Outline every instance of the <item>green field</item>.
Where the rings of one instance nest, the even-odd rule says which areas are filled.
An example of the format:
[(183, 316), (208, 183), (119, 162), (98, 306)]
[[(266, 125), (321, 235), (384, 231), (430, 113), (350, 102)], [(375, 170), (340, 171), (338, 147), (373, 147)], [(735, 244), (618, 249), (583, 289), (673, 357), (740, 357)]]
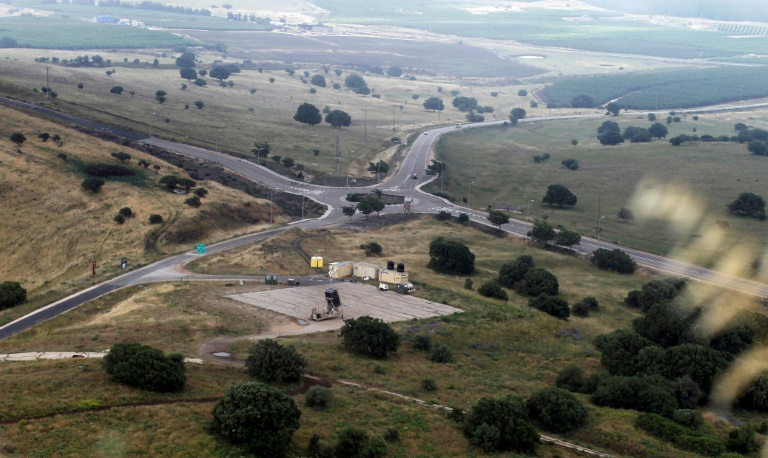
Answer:
[[(736, 143), (686, 143), (681, 147), (673, 147), (665, 140), (644, 144), (626, 144), (616, 147), (602, 147), (595, 138), (596, 129), (604, 120), (520, 123), (517, 127), (464, 130), (444, 137), (438, 148), (438, 157), (446, 161), (448, 170), (444, 184), (445, 192), (458, 200), (467, 196), (471, 181), (471, 203), (474, 208), (485, 208), (489, 205), (516, 210), (524, 217), (531, 199), (530, 218), (548, 217), (553, 224), (562, 224), (585, 235), (595, 236), (598, 216), (604, 216), (601, 225), (604, 239), (658, 253), (670, 254), (704, 265), (716, 265), (729, 250), (744, 248), (756, 258), (762, 256), (763, 241), (768, 237), (768, 228), (764, 222), (730, 216), (724, 206), (745, 191), (766, 195), (763, 179), (764, 158), (748, 154), (746, 146)], [(731, 134), (734, 124), (703, 116), (699, 122), (685, 117), (683, 122), (670, 124), (670, 137), (697, 129), (698, 134)], [(651, 212), (631, 223), (622, 223), (616, 215), (621, 207), (631, 207), (633, 196), (650, 196), (656, 193), (666, 196), (658, 204), (658, 214)], [(540, 203), (549, 184), (565, 184), (578, 198), (578, 204), (572, 209), (551, 208)], [(702, 246), (699, 242), (718, 224), (727, 228), (729, 243)], [(621, 127), (651, 125), (643, 114), (614, 117)], [(567, 170), (559, 162), (570, 158), (578, 160), (581, 167), (576, 171)], [(532, 156), (549, 152), (553, 158), (543, 163), (534, 163)], [(688, 222), (675, 222), (676, 217), (691, 211)], [(643, 203), (642, 198), (634, 209), (638, 217)], [(666, 206), (680, 204), (672, 214)], [(578, 147), (570, 146), (570, 139), (578, 139)], [(439, 191), (439, 182), (431, 188)]]
[(718, 67), (714, 68), (648, 73), (636, 73), (621, 75), (606, 75), (578, 78), (556, 82), (542, 91), (547, 101), (559, 106), (569, 106), (573, 98), (583, 94), (589, 95), (599, 106), (615, 99), (623, 108), (645, 110), (698, 107), (742, 100), (766, 97), (768, 92), (764, 82), (768, 74), (768, 67)]

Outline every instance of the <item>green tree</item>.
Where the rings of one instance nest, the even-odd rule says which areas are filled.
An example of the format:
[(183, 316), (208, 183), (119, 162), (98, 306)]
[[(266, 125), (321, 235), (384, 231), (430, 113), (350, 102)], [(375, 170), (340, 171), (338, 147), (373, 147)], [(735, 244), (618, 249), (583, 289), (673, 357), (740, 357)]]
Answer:
[(19, 282), (11, 281), (5, 281), (0, 284), (0, 310), (8, 309), (24, 303), (27, 299), (27, 291), (23, 288)]
[(765, 201), (761, 196), (748, 192), (742, 192), (735, 200), (727, 205), (728, 212), (735, 215), (765, 220), (766, 219), (765, 206)]
[(565, 166), (567, 169), (572, 170), (576, 170), (579, 168), (579, 164), (578, 160), (572, 159), (566, 159), (562, 161), (561, 160), (561, 165)]
[(367, 84), (363, 78), (363, 77), (357, 74), (350, 74), (346, 76), (344, 85), (351, 89), (358, 89), (363, 87), (367, 87)]
[(656, 114), (652, 113), (648, 113), (647, 117), (648, 121), (653, 122), (657, 120)]
[(562, 246), (567, 247), (571, 250), (573, 245), (578, 245), (581, 240), (581, 236), (579, 233), (565, 229), (560, 229), (554, 239), (554, 244), (558, 246)]
[(561, 208), (566, 205), (573, 206), (577, 203), (577, 197), (565, 186), (558, 184), (548, 185), (547, 194), (542, 198), (542, 202), (551, 206), (555, 206), (556, 205)]
[(82, 188), (93, 193), (98, 193), (101, 189), (105, 183), (103, 179), (95, 177), (87, 177), (81, 184)]
[(560, 319), (567, 320), (570, 315), (570, 310), (567, 302), (562, 298), (544, 293), (542, 293), (533, 298), (530, 299), (528, 305), (540, 311)]
[(574, 108), (593, 108), (595, 105), (593, 99), (587, 95), (581, 95), (574, 97), (571, 101), (571, 106)]
[(609, 250), (600, 248), (594, 252), (591, 258), (592, 264), (601, 269), (606, 270), (610, 270), (624, 274), (633, 274), (637, 266), (635, 261), (625, 252), (619, 249)]
[(738, 428), (729, 432), (726, 448), (730, 451), (746, 455), (759, 450), (760, 445), (755, 436), (755, 431), (751, 424), (746, 424)]
[(251, 382), (231, 386), (225, 395), (213, 409), (214, 427), (222, 437), (233, 444), (245, 446), (253, 453), (259, 456), (283, 457), (288, 451), (293, 433), (300, 428), (301, 412), (293, 400), (278, 390), (259, 382)]
[(490, 223), (496, 226), (500, 229), (502, 224), (506, 224), (509, 222), (509, 218), (507, 214), (501, 211), (495, 210), (491, 210), (488, 215), (488, 219)]
[(670, 347), (688, 343), (694, 343), (697, 339), (692, 328), (691, 315), (679, 307), (672, 305), (669, 301), (664, 301), (653, 305), (649, 308), (646, 314), (633, 320), (632, 327), (641, 336), (663, 347)]
[(463, 430), (464, 434), (472, 444), (483, 449), (487, 453), (495, 451), (511, 451), (523, 453), (533, 453), (539, 443), (539, 435), (530, 422), (525, 404), (519, 397), (511, 396), (496, 398), (483, 398), (474, 406), (466, 417)]
[(575, 396), (568, 391), (558, 388), (550, 387), (539, 390), (532, 394), (526, 403), (529, 415), (532, 419), (541, 423), (545, 430), (560, 434), (569, 432), (584, 425), (587, 415), (587, 410)]
[(620, 134), (621, 130), (618, 124), (614, 121), (604, 121), (598, 128), (597, 133), (598, 135), (603, 134), (609, 132), (616, 132)]
[(127, 153), (123, 152), (113, 152), (112, 151), (111, 156), (123, 163), (130, 160), (131, 159), (131, 155)]
[(668, 128), (664, 124), (658, 123), (653, 123), (648, 129), (649, 134), (654, 138), (659, 138), (657, 139), (665, 138), (668, 134)]
[(556, 387), (570, 391), (580, 393), (584, 392), (586, 381), (583, 369), (577, 365), (571, 364), (564, 367), (559, 373), (556, 379)]
[(614, 146), (619, 144), (624, 143), (624, 139), (620, 132), (612, 131), (608, 131), (599, 135), (598, 139), (602, 146)]
[(333, 398), (333, 393), (331, 388), (318, 385), (310, 387), (305, 394), (305, 405), (315, 410), (325, 410), (332, 404)]
[(306, 103), (302, 103), (298, 108), (296, 113), (293, 118), (295, 121), (303, 123), (312, 126), (318, 124), (322, 121), (322, 116), (318, 108), (312, 104)]
[(535, 241), (540, 243), (547, 244), (551, 241), (554, 240), (557, 235), (557, 233), (552, 225), (551, 225), (545, 220), (536, 220), (533, 225), (532, 229), (525, 234), (531, 239)]
[(326, 87), (326, 81), (323, 75), (317, 74), (311, 77), (311, 84), (320, 87)]
[(605, 107), (607, 111), (607, 114), (610, 114), (617, 117), (620, 112), (621, 108), (619, 104), (615, 102), (609, 102)]
[(618, 217), (625, 222), (628, 222), (634, 220), (634, 215), (631, 209), (625, 208), (621, 208), (618, 213)]
[(264, 339), (256, 342), (249, 348), (245, 366), (246, 372), (253, 377), (265, 382), (287, 382), (300, 380), (304, 372), (306, 361), (296, 350), (293, 346), (284, 346), (272, 339)]
[(118, 95), (120, 95), (123, 93), (124, 89), (122, 86), (114, 86), (110, 89), (110, 93)]
[(519, 256), (515, 261), (505, 263), (501, 266), (497, 280), (500, 284), (509, 288), (513, 288), (515, 284), (522, 280), (529, 269), (535, 266), (532, 257), (528, 255)]
[(333, 110), (325, 116), (325, 122), (332, 125), (332, 127), (340, 129), (343, 126), (347, 127), (351, 125), (351, 116), (345, 112), (341, 110)]
[(182, 390), (186, 382), (184, 359), (183, 355), (178, 354), (164, 355), (162, 351), (149, 346), (134, 343), (114, 344), (102, 361), (102, 365), (107, 374), (116, 382), (155, 392), (173, 392)]
[(367, 217), (370, 213), (375, 212), (379, 212), (385, 208), (385, 204), (379, 200), (374, 198), (366, 197), (359, 201), (357, 206), (357, 210), (364, 214)]
[(344, 458), (362, 458), (361, 453), (368, 439), (367, 434), (362, 430), (352, 427), (346, 427), (339, 432), (337, 443), (333, 451), (333, 456)]
[(20, 132), (15, 132), (10, 135), (9, 139), (19, 147), (28, 139)]
[(356, 213), (356, 209), (354, 207), (350, 206), (344, 206), (340, 209), (342, 209), (342, 213), (346, 216), (351, 217)]
[(517, 124), (517, 123), (520, 119), (524, 119), (526, 115), (526, 111), (522, 108), (513, 108), (510, 113), (509, 118), (513, 125)]
[(447, 240), (442, 237), (438, 237), (430, 243), (429, 253), (430, 259), (428, 267), (440, 273), (456, 275), (468, 275), (474, 272), (475, 255), (470, 251), (468, 247), (460, 242), (451, 240)]
[(391, 326), (379, 319), (368, 316), (363, 316), (356, 319), (351, 319), (345, 320), (340, 332), (339, 336), (342, 340), (342, 345), (348, 349), (356, 352), (368, 354), (377, 358), (386, 358), (389, 353), (396, 352), (400, 344), (400, 337)]
[(230, 77), (232, 73), (232, 68), (225, 65), (216, 65), (209, 71), (209, 76), (212, 78), (218, 79), (220, 82)]
[(161, 215), (155, 214), (151, 214), (149, 217), (149, 223), (152, 224), (159, 224), (163, 223), (163, 218)]
[(649, 340), (644, 338), (632, 330), (624, 329), (620, 329), (611, 333), (599, 335), (595, 338), (595, 345), (601, 353), (601, 364), (608, 370), (611, 375), (631, 376), (639, 372), (639, 367), (638, 355), (643, 348), (654, 346), (655, 344)]
[(694, 344), (684, 344), (667, 349), (664, 356), (664, 367), (662, 375), (667, 378), (674, 379), (687, 375), (699, 386), (704, 393), (709, 393), (718, 374), (725, 370), (728, 365), (728, 359), (726, 354), (702, 345)]
[(402, 76), (403, 72), (401, 67), (392, 65), (388, 68), (386, 72), (388, 76), (393, 77), (398, 77)]
[(554, 296), (558, 294), (559, 290), (559, 283), (557, 277), (550, 272), (542, 268), (533, 267), (528, 270), (521, 281), (515, 287), (520, 295), (537, 296), (544, 294)]
[(202, 87), (207, 86), (207, 82), (205, 79), (201, 78), (196, 78), (194, 82), (195, 85), (199, 87)]
[(265, 158), (269, 156), (271, 149), (271, 147), (268, 142), (254, 142), (254, 148), (250, 151), (261, 158)]
[(185, 51), (180, 56), (176, 58), (175, 62), (178, 67), (187, 68), (192, 68), (196, 66), (196, 56), (193, 52)]
[(444, 107), (443, 100), (439, 98), (435, 97), (430, 97), (423, 102), (423, 107), (428, 110), (432, 110), (433, 112), (438, 111), (443, 111)]
[(193, 196), (188, 198), (183, 202), (193, 208), (198, 208), (203, 204), (198, 196)]
[(198, 109), (202, 109), (204, 106), (204, 102), (202, 101), (195, 101), (194, 104)]
[(455, 97), (452, 102), (453, 106), (463, 112), (471, 111), (477, 108), (478, 102), (476, 98), (472, 97), (467, 97), (461, 96), (459, 97)]
[(477, 289), (478, 293), (483, 296), (501, 300), (506, 301), (508, 300), (508, 295), (496, 281), (490, 281), (486, 282)]
[(524, 97), (528, 95), (528, 91), (525, 89), (520, 89), (517, 94), (519, 96)]
[(151, 165), (150, 162), (144, 159), (141, 159), (137, 161), (138, 164), (146, 169)]
[(768, 145), (765, 141), (759, 140), (751, 140), (748, 144), (748, 151), (756, 155), (768, 155)]
[(197, 74), (195, 70), (191, 68), (182, 68), (179, 70), (180, 76), (182, 79), (186, 79), (189, 81), (195, 80), (197, 78)]

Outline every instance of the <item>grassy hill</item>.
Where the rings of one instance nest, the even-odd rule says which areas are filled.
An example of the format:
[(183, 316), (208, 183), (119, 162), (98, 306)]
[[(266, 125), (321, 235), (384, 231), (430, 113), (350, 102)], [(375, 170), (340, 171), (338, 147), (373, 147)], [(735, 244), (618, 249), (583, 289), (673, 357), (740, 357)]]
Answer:
[[(0, 129), (0, 233), (0, 249), (4, 254), (4, 261), (0, 266), (0, 279), (20, 281), (32, 297), (47, 293), (53, 295), (101, 281), (118, 272), (120, 258), (127, 257), (132, 267), (150, 262), (161, 256), (190, 249), (199, 241), (208, 243), (260, 228), (269, 223), (269, 202), (255, 198), (213, 182), (203, 181), (197, 183), (210, 191), (199, 210), (183, 204), (189, 196), (175, 194), (157, 181), (164, 175), (187, 176), (182, 170), (141, 152), (96, 139), (69, 128), (5, 108), (0, 108), (0, 115), (4, 121)], [(130, 177), (107, 179), (102, 191), (95, 194), (80, 188), (86, 174), (82, 171), (88, 163), (120, 164), (111, 154), (117, 150), (132, 155), (125, 165), (136, 174)], [(113, 219), (122, 207), (130, 207), (136, 215), (121, 225)], [(43, 132), (61, 136), (63, 143), (59, 148), (52, 140), (45, 142), (36, 137)], [(19, 148), (8, 139), (13, 132), (22, 132), (29, 139)], [(150, 224), (148, 220), (150, 214), (162, 215), (164, 224)], [(91, 261), (96, 261), (98, 276), (91, 277)], [(287, 220), (275, 206), (277, 223)], [(145, 169), (136, 163), (142, 159), (153, 165)]]

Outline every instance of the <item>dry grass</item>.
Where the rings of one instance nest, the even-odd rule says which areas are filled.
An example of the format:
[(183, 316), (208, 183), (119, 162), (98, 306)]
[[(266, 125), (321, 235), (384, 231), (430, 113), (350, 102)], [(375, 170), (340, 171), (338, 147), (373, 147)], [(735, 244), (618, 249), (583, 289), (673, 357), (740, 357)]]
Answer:
[[(211, 191), (202, 208), (196, 210), (182, 203), (187, 197), (170, 193), (156, 182), (164, 174), (185, 175), (183, 171), (138, 151), (101, 141), (64, 127), (2, 107), (0, 113), (4, 120), (0, 130), (0, 186), (0, 246), (6, 259), (0, 268), (0, 278), (18, 281), (34, 296), (55, 290), (74, 290), (96, 281), (101, 281), (117, 273), (121, 256), (129, 258), (131, 267), (153, 261), (160, 255), (187, 250), (198, 240), (208, 243), (262, 228), (269, 219), (269, 203), (215, 183), (205, 181), (198, 183)], [(118, 163), (110, 154), (115, 151), (128, 152), (132, 157), (129, 166), (138, 173), (129, 180), (108, 180), (101, 192), (96, 194), (86, 192), (79, 186), (85, 175), (81, 173), (79, 164), (93, 162)], [(121, 207), (130, 207), (136, 215), (122, 226), (112, 220)], [(58, 148), (52, 141), (42, 142), (36, 136), (42, 132), (61, 135), (65, 144)], [(23, 132), (28, 139), (20, 149), (6, 139), (15, 131)], [(162, 167), (158, 170), (144, 169), (135, 165), (140, 158)], [(179, 243), (179, 234), (187, 233), (196, 228), (200, 237)], [(149, 214), (160, 214), (166, 220), (164, 225), (149, 225)], [(159, 239), (152, 250), (144, 249), (155, 230), (159, 232)], [(251, 225), (230, 217), (233, 212), (249, 215)], [(98, 275), (92, 279), (90, 275), (90, 261), (96, 261)], [(67, 160), (60, 159), (59, 154), (66, 154)], [(276, 221), (285, 220), (280, 214)]]

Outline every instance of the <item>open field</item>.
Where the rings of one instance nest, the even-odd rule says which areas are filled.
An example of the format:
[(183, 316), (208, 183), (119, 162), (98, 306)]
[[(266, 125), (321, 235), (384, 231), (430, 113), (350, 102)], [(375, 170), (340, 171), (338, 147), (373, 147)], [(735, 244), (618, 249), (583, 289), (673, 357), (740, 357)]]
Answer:
[[(616, 147), (602, 147), (595, 138), (596, 130), (604, 120), (522, 123), (516, 127), (466, 130), (444, 137), (438, 148), (438, 157), (446, 161), (448, 169), (444, 182), (445, 192), (459, 200), (466, 196), (471, 180), (471, 203), (478, 209), (492, 204), (500, 208), (511, 208), (524, 217), (530, 205), (530, 218), (549, 217), (552, 224), (562, 224), (585, 235), (595, 236), (598, 216), (606, 216), (601, 222), (602, 238), (654, 252), (668, 254), (708, 266), (716, 266), (730, 250), (744, 248), (753, 260), (763, 257), (763, 244), (768, 228), (760, 221), (734, 217), (726, 213), (725, 206), (745, 190), (765, 196), (767, 192), (762, 173), (762, 158), (748, 153), (745, 145), (736, 143), (688, 143), (676, 148), (664, 140), (643, 144), (626, 144)], [(761, 121), (748, 119), (752, 114), (746, 112), (726, 115), (701, 115), (699, 122), (685, 116), (682, 122), (670, 124), (670, 137), (696, 129), (698, 134), (731, 135), (734, 123), (741, 121), (762, 126)], [(635, 206), (636, 221), (628, 224), (620, 221), (616, 215), (621, 207), (631, 207), (634, 196), (649, 196), (662, 191), (664, 198), (657, 205), (657, 213), (641, 218)], [(551, 208), (540, 203), (549, 184), (565, 184), (578, 198), (578, 204), (572, 209)], [(621, 127), (650, 125), (643, 113), (628, 113), (614, 119)], [(698, 243), (718, 225), (727, 228), (728, 239), (720, 244)], [(578, 160), (581, 167), (576, 171), (570, 171), (559, 164), (569, 157)], [(533, 163), (532, 156), (549, 152), (553, 158), (541, 164)], [(691, 212), (687, 221), (682, 222), (670, 208), (681, 205), (677, 212)], [(577, 139), (579, 143), (575, 148), (570, 145), (570, 139)], [(439, 191), (439, 182), (431, 187)]]
[[(392, 136), (404, 137), (426, 126), (465, 121), (465, 114), (451, 106), (451, 91), (458, 90), (460, 95), (477, 98), (480, 105), (494, 106), (495, 112), (486, 115), (486, 119), (504, 119), (513, 106), (526, 105), (532, 97), (517, 97), (515, 88), (498, 86), (470, 87), (434, 79), (419, 78), (415, 81), (368, 74), (364, 76), (369, 86), (382, 98), (364, 97), (347, 90), (335, 90), (330, 86), (335, 82), (342, 84), (351, 70), (343, 68), (340, 78), (332, 71), (327, 74), (318, 66), (296, 67), (295, 75), (276, 70), (245, 70), (231, 78), (235, 87), (221, 88), (216, 80), (208, 79), (208, 87), (201, 88), (180, 78), (178, 68), (119, 68), (111, 77), (104, 74), (108, 68), (79, 68), (50, 65), (50, 86), (59, 96), (50, 103), (32, 89), (45, 86), (45, 63), (34, 62), (34, 58), (46, 56), (71, 59), (81, 53), (69, 52), (44, 52), (37, 50), (4, 50), (2, 54), (8, 57), (0, 70), (0, 94), (49, 106), (59, 110), (149, 133), (151, 127), (153, 134), (255, 158), (250, 152), (255, 142), (270, 142), (272, 155), (292, 158), (321, 180), (345, 180), (347, 169), (352, 177), (371, 176), (366, 170), (369, 161), (388, 160), (394, 153)], [(298, 106), (304, 102), (312, 103), (319, 108), (342, 109), (352, 116), (352, 126), (337, 130), (325, 123), (311, 127), (291, 120)], [(317, 87), (316, 95), (309, 92), (314, 86), (300, 82), (304, 72), (325, 75), (328, 87)], [(447, 108), (442, 114), (423, 110), (422, 102), (432, 95), (442, 98)], [(118, 62), (128, 58), (130, 62), (137, 53), (99, 53), (103, 58)], [(335, 174), (335, 150), (337, 136), (341, 153), (340, 172)], [(155, 99), (156, 90), (167, 91), (167, 101), (160, 105)], [(205, 68), (220, 55), (200, 54)], [(174, 65), (174, 54), (160, 59), (161, 66)], [(123, 95), (110, 94), (110, 89), (118, 84), (124, 88)], [(281, 173), (287, 173), (287, 169), (270, 160), (269, 164)], [(193, 103), (198, 100), (204, 102), (204, 109), (196, 109)], [(141, 61), (152, 61), (154, 56), (141, 55)], [(489, 93), (502, 90), (497, 98)], [(320, 150), (318, 157), (313, 154), (314, 148)], [(181, 84), (189, 84), (186, 90), (181, 90)]]
[[(170, 174), (186, 176), (180, 169), (141, 152), (96, 139), (66, 127), (20, 113), (9, 108), (0, 108), (4, 122), (0, 129), (0, 195), (4, 204), (0, 208), (0, 247), (5, 253), (5, 261), (0, 268), (0, 278), (21, 282), (28, 291), (32, 303), (0, 313), (2, 322), (14, 315), (40, 306), (35, 297), (50, 299), (62, 293), (103, 281), (119, 272), (120, 258), (127, 257), (131, 267), (149, 263), (161, 256), (191, 249), (198, 239), (209, 243), (261, 228), (269, 221), (269, 203), (213, 182), (199, 181), (210, 192), (199, 210), (183, 204), (187, 196), (174, 194), (157, 182), (161, 176)], [(116, 151), (128, 152), (132, 158), (126, 166), (136, 174), (132, 177), (107, 179), (101, 193), (84, 192), (80, 185), (86, 175), (83, 170), (88, 163), (119, 164), (109, 153)], [(130, 207), (135, 215), (119, 226), (113, 219), (121, 207)], [(37, 138), (41, 132), (60, 135), (64, 143), (59, 148), (52, 139), (44, 143)], [(8, 140), (12, 132), (23, 132), (28, 140), (19, 148)], [(153, 225), (147, 221), (150, 214), (161, 214), (165, 223)], [(141, 158), (153, 165), (146, 169), (135, 164)], [(275, 205), (276, 222), (287, 221)], [(98, 275), (91, 276), (91, 261), (96, 261)], [(243, 217), (251, 218), (249, 224)]]
[[(524, 396), (551, 383), (564, 364), (577, 363), (590, 372), (599, 367), (599, 355), (590, 342), (595, 335), (625, 326), (639, 313), (620, 303), (627, 291), (657, 277), (642, 271), (632, 277), (601, 272), (582, 260), (533, 248), (520, 240), (499, 238), (452, 223), (437, 223), (431, 218), (420, 218), (392, 230), (391, 226), (359, 233), (339, 231), (306, 240), (305, 250), (324, 254), (328, 260), (360, 258), (359, 241), (377, 240), (385, 249), (383, 259), (403, 260), (417, 283), (417, 296), (463, 309), (464, 314), (396, 323), (406, 342), (395, 355), (385, 360), (372, 360), (340, 349), (337, 331), (280, 339), (286, 344), (293, 344), (309, 360), (308, 373), (331, 379), (344, 379), (444, 404), (468, 408), (481, 397), (512, 393)], [(200, 345), (215, 335), (236, 336), (255, 334), (289, 321), (289, 317), (227, 299), (225, 295), (275, 289), (262, 284), (230, 285), (208, 283), (158, 284), (117, 291), (0, 344), (0, 352), (55, 349), (102, 350), (115, 342), (136, 341), (195, 357)], [(173, 450), (179, 455), (209, 456), (228, 448), (211, 437), (206, 430), (213, 403), (191, 404), (183, 400), (220, 396), (227, 384), (246, 379), (240, 369), (209, 363), (188, 366), (189, 387), (177, 395), (162, 397), (178, 400), (176, 404), (117, 408), (105, 413), (93, 411), (0, 426), (0, 437), (24, 455), (65, 450), (86, 455), (104, 444), (118, 444), (129, 449)], [(399, 429), (403, 440), (391, 445), (391, 456), (466, 456), (468, 445), (456, 426), (430, 407), (418, 407), (376, 392), (335, 386), (335, 406), (320, 414), (305, 408), (302, 425), (293, 438), (296, 450), (305, 447), (311, 434), (318, 433), (328, 442), (354, 417), (356, 426), (376, 435), (393, 426)], [(477, 271), (472, 277), (476, 286), (493, 277), (502, 262), (526, 253), (533, 256), (536, 264), (558, 275), (563, 296), (571, 303), (590, 293), (598, 298), (602, 309), (590, 317), (561, 321), (527, 308), (525, 299), (512, 294), (509, 303), (488, 300), (462, 288), (463, 278), (439, 275), (426, 268), (426, 242), (438, 234), (464, 241), (477, 256)], [(8, 419), (162, 399), (108, 382), (96, 362), (79, 360), (5, 364), (0, 367), (0, 380), (13, 380), (6, 393)], [(566, 440), (622, 456), (689, 456), (634, 429), (637, 412), (594, 407), (580, 394), (591, 415), (588, 425), (565, 436)], [(453, 351), (455, 363), (442, 365), (429, 362), (424, 354), (411, 349), (408, 341), (417, 334), (427, 334)], [(718, 416), (710, 413), (707, 428), (722, 436), (728, 428)], [(576, 456), (562, 449), (543, 445), (538, 457)], [(437, 392), (423, 392), (418, 382), (428, 376), (438, 384)], [(249, 343), (240, 340), (229, 351), (242, 358)], [(67, 431), (56, 444), (48, 431)], [(729, 292), (729, 301), (750, 300)], [(736, 419), (756, 421), (735, 411)], [(33, 378), (35, 391), (28, 395)], [(294, 398), (303, 406), (301, 394)]]
[(542, 91), (547, 101), (558, 105), (569, 106), (573, 98), (583, 94), (589, 95), (599, 106), (615, 99), (624, 108), (642, 110), (669, 109), (697, 107), (764, 97), (768, 96), (768, 91), (763, 83), (768, 74), (768, 67), (718, 67), (720, 68), (694, 69), (678, 71), (602, 76), (566, 80), (557, 82)]

